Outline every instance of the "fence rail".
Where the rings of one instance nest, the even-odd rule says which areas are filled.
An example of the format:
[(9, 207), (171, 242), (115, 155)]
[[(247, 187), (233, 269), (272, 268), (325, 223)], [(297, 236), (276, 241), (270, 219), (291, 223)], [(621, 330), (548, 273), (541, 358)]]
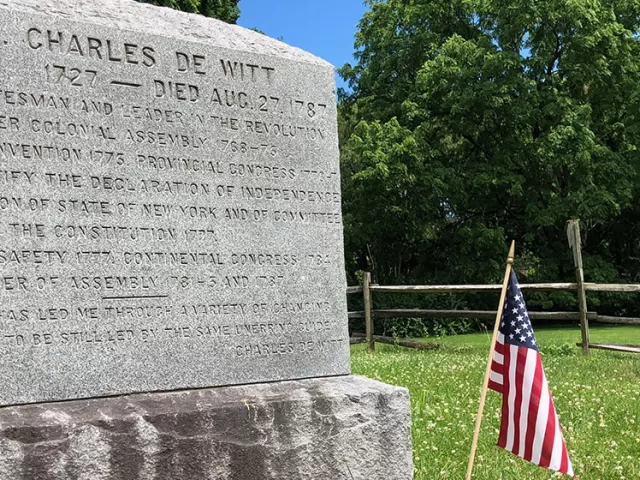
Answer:
[[(579, 222), (574, 220), (568, 222), (567, 235), (573, 252), (576, 271), (576, 283), (550, 283), (520, 284), (521, 290), (534, 291), (569, 291), (578, 293), (579, 312), (529, 312), (530, 318), (536, 320), (572, 320), (580, 322), (582, 339), (581, 346), (585, 354), (589, 354), (589, 348), (603, 348), (614, 350), (640, 353), (640, 346), (590, 344), (589, 335), (589, 321), (608, 324), (640, 325), (640, 318), (605, 316), (587, 310), (586, 292), (611, 292), (640, 293), (640, 284), (601, 284), (584, 282)], [(389, 337), (375, 336), (373, 320), (377, 318), (463, 318), (494, 319), (497, 311), (461, 310), (393, 309), (384, 309), (374, 310), (373, 305), (373, 293), (460, 293), (483, 292), (500, 292), (503, 286), (494, 284), (481, 285), (379, 285), (371, 283), (371, 272), (364, 272), (363, 285), (347, 287), (346, 294), (363, 294), (364, 310), (348, 313), (350, 319), (365, 319), (366, 332), (364, 336), (366, 341), (362, 342), (361, 337), (353, 338), (351, 343), (367, 343), (369, 352), (375, 351), (375, 342), (389, 343)], [(415, 341), (404, 339), (404, 346), (415, 348)]]
[[(464, 293), (487, 292), (500, 292), (502, 285), (427, 285), (405, 286), (393, 286), (371, 285), (371, 291), (381, 293)], [(577, 284), (573, 283), (542, 283), (540, 284), (523, 284), (519, 286), (523, 290), (544, 291), (561, 290), (577, 290)]]
[(619, 317), (609, 316), (603, 316), (599, 315), (593, 320), (600, 323), (613, 324), (640, 325), (640, 318)]
[[(382, 309), (378, 310), (373, 310), (372, 314), (374, 318), (461, 318), (484, 319), (495, 319), (497, 312), (493, 311), (463, 310), (433, 310), (411, 309)], [(580, 321), (580, 316), (579, 312), (529, 312), (530, 318), (536, 320), (571, 320)], [(349, 319), (360, 319), (365, 318), (365, 311), (349, 312)], [(588, 320), (599, 321), (597, 312), (588, 312)], [(617, 317), (603, 317), (609, 320)], [(601, 323), (613, 323), (610, 321), (604, 321)], [(624, 320), (636, 320), (634, 319), (621, 319)], [(620, 322), (623, 323), (633, 323), (631, 322)]]
[[(467, 293), (490, 292), (499, 292), (502, 286), (497, 284), (479, 285), (417, 285), (413, 286), (401, 285), (380, 285), (372, 284), (369, 291), (381, 293)], [(640, 293), (640, 284), (608, 284), (584, 283), (585, 291), (604, 292)], [(578, 291), (578, 284), (574, 283), (539, 283), (537, 284), (520, 284), (521, 290), (536, 291)], [(360, 286), (352, 286), (347, 288), (347, 294), (353, 294), (362, 293), (364, 287)]]
[[(371, 293), (375, 292), (394, 293), (457, 293), (480, 292), (500, 292), (501, 285), (430, 285), (408, 286), (384, 286), (368, 284), (368, 297), (364, 303), (369, 305), (369, 319), (366, 310), (348, 312), (348, 319), (365, 319), (367, 326), (367, 334), (353, 338), (351, 343), (367, 343), (369, 351), (375, 351), (375, 342), (384, 343), (390, 343), (389, 337), (382, 337), (373, 334), (373, 320), (377, 318), (455, 318), (494, 319), (497, 311), (473, 310), (404, 309), (373, 309), (372, 304)], [(586, 311), (586, 320), (606, 324), (640, 325), (640, 318), (608, 316)], [(640, 292), (640, 285), (630, 284), (606, 284), (584, 283), (585, 290), (590, 291), (619, 292)], [(583, 312), (529, 312), (530, 318), (534, 320), (562, 320), (581, 321)], [(546, 283), (542, 284), (520, 284), (521, 290), (544, 291), (560, 290), (565, 291), (576, 291), (578, 285), (574, 283)], [(608, 350), (637, 352), (639, 347), (619, 346), (607, 346)], [(365, 293), (365, 288), (361, 286), (347, 287), (347, 294)], [(416, 342), (405, 340), (400, 341), (394, 343), (415, 349)], [(590, 348), (605, 348), (597, 344), (590, 344)]]
[[(629, 352), (636, 353), (640, 353), (640, 346), (634, 345), (621, 345), (599, 344), (594, 344), (590, 344), (590, 348), (594, 349), (598, 349), (612, 351)], [(576, 344), (579, 346), (582, 344)]]
[(347, 295), (352, 294), (362, 293), (363, 289), (363, 287), (361, 286), (350, 286), (352, 287), (347, 287), (347, 289), (346, 291)]

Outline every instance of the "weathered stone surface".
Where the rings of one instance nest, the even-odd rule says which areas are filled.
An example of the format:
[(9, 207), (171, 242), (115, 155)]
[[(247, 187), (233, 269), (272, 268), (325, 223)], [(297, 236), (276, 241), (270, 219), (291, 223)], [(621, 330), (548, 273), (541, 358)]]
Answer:
[(333, 67), (316, 57), (259, 34), (210, 19), (124, 0), (0, 0), (0, 341), (0, 405), (347, 374), (349, 361)]
[(141, 394), (122, 397), (25, 406), (0, 409), (0, 477), (4, 480), (214, 480), (340, 480), (403, 480), (412, 478), (409, 398), (406, 390), (359, 377), (338, 377), (170, 393)]

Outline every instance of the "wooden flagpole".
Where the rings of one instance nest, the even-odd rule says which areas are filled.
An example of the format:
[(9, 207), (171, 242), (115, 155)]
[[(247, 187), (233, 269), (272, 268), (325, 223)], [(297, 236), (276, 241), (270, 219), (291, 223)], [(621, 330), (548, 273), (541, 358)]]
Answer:
[(515, 255), (515, 241), (513, 241), (509, 250), (506, 269), (493, 333), (484, 380), (476, 422), (472, 446), (467, 469), (466, 480), (471, 480), (481, 425), (488, 388), (492, 363), (502, 315), (503, 313), (505, 299)]

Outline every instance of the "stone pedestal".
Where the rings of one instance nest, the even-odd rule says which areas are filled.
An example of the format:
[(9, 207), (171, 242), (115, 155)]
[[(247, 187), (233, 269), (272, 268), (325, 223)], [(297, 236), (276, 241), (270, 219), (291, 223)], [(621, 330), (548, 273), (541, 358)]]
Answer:
[(5, 480), (315, 480), (407, 480), (412, 478), (409, 396), (407, 390), (360, 377), (346, 376), (178, 392), (145, 394), (5, 408), (0, 410), (0, 479)]

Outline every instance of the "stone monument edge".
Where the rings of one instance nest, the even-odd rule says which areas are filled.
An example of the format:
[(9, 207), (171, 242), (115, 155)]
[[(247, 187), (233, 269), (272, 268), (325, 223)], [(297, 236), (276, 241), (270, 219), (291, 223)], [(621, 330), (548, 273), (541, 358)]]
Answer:
[[(0, 464), (0, 477), (7, 480), (18, 480), (26, 472), (47, 472), (46, 480), (63, 480), (88, 474), (118, 480), (158, 480), (168, 478), (183, 480), (199, 478), (211, 471), (235, 480), (278, 478), (312, 478), (316, 480), (333, 480), (337, 478), (362, 478), (400, 480), (411, 480), (413, 476), (410, 400), (406, 389), (364, 377), (348, 376), (339, 378), (299, 380), (260, 385), (257, 389), (244, 385), (198, 391), (125, 395), (116, 399), (92, 399), (0, 409), (0, 449), (4, 450)], [(43, 448), (47, 448), (47, 455), (40, 454)]]
[[(16, 12), (45, 16), (54, 16), (64, 21), (85, 23), (107, 28), (114, 28), (132, 33), (159, 36), (172, 40), (192, 42), (210, 47), (278, 58), (295, 62), (300, 62), (335, 71), (336, 66), (324, 59), (302, 49), (239, 25), (229, 24), (220, 20), (192, 13), (179, 11), (166, 7), (152, 5), (131, 0), (104, 0), (98, 3), (91, 0), (47, 0), (43, 2), (36, 0), (24, 0), (16, 3), (0, 2), (0, 11), (9, 14)], [(219, 40), (232, 36), (241, 37), (242, 43), (224, 42)], [(213, 27), (212, 33), (204, 35), (202, 31), (207, 32), (207, 26)], [(201, 32), (197, 35), (188, 32)]]

